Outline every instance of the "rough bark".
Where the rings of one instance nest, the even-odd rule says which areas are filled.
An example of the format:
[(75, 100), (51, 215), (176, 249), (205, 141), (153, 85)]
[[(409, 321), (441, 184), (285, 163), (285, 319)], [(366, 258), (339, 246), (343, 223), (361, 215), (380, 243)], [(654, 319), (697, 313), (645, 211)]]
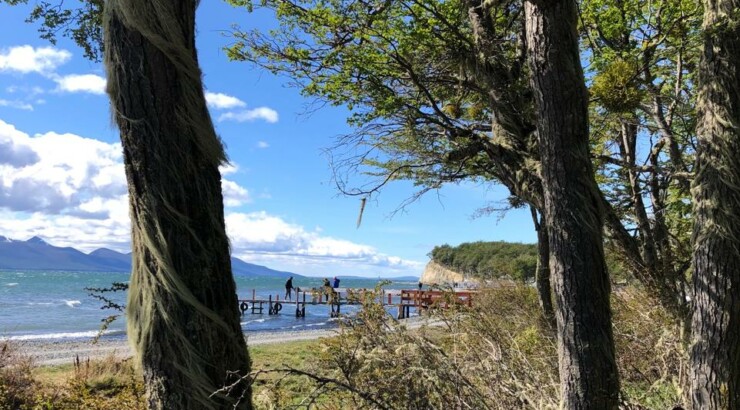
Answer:
[(610, 306), (610, 284), (604, 258), (602, 231), (603, 225), (602, 197), (597, 187), (589, 153), (588, 102), (578, 49), (576, 29), (576, 3), (571, 0), (542, 1), (530, 0), (525, 3), (525, 18), (528, 55), (538, 116), (539, 143), (544, 197), (544, 213), (549, 232), (550, 268), (555, 291), (559, 363), (563, 409), (616, 409), (618, 405), (619, 382), (615, 359)]
[(195, 47), (195, 0), (108, 0), (105, 6), (105, 46), (108, 89), (115, 120), (120, 129), (129, 192), (130, 212), (132, 223), (133, 266), (127, 311), (129, 340), (143, 369), (149, 409), (194, 409), (231, 407), (240, 396), (239, 408), (251, 408), (249, 385), (237, 383), (231, 394), (209, 395), (236, 378), (232, 371), (244, 376), (250, 370), (250, 363), (239, 322), (236, 289), (231, 271), (229, 245), (225, 230), (219, 165), (225, 161), (223, 147), (215, 132), (206, 106)]
[(547, 226), (544, 222), (543, 217), (538, 217), (538, 213), (534, 207), (530, 207), (534, 224), (537, 234), (538, 257), (535, 280), (536, 287), (543, 315), (547, 321), (554, 325), (555, 314), (552, 302), (552, 294), (550, 278), (549, 259), (549, 243)]
[(697, 152), (696, 175), (692, 189), (695, 222), (693, 242), (693, 278), (694, 308), (692, 317), (691, 390), (694, 409), (740, 409), (740, 292), (740, 174), (740, 39), (740, 0), (704, 0), (704, 48), (699, 70), (698, 121), (697, 133), (699, 142)]

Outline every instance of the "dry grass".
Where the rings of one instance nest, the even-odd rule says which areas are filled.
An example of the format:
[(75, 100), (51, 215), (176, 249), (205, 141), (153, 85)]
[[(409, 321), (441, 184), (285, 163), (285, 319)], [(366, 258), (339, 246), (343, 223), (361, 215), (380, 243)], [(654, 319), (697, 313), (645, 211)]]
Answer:
[[(275, 367), (254, 366), (263, 394), (254, 396), (257, 408), (376, 409), (438, 409), (461, 408), (490, 409), (554, 409), (559, 407), (559, 390), (556, 345), (554, 331), (540, 316), (537, 298), (534, 289), (521, 286), (488, 290), (479, 294), (473, 310), (463, 307), (435, 312), (442, 326), (410, 330), (390, 317), (378, 305), (367, 305), (356, 319), (345, 324), (343, 336), (323, 340), (317, 355), (307, 357), (302, 367), (276, 372)], [(622, 385), (622, 409), (664, 409), (683, 404), (682, 396), (685, 389), (685, 353), (677, 327), (663, 309), (652, 303), (639, 289), (629, 289), (613, 296), (615, 334)], [(295, 380), (300, 380), (302, 391), (295, 390)]]
[[(368, 303), (354, 320), (346, 322), (343, 335), (316, 341), (302, 341), (252, 347), (254, 404), (257, 409), (438, 409), (461, 408), (490, 409), (545, 409), (558, 407), (557, 355), (553, 330), (541, 319), (535, 291), (525, 286), (487, 290), (477, 297), (473, 310), (463, 307), (433, 313), (441, 325), (410, 330), (390, 316), (379, 306)], [(613, 295), (615, 339), (622, 386), (622, 409), (664, 409), (683, 404), (682, 397), (686, 390), (686, 355), (677, 326), (663, 309), (653, 303), (638, 289), (630, 289)], [(65, 366), (34, 368), (32, 361), (20, 355), (13, 343), (0, 343), (0, 410), (33, 409), (145, 409), (140, 375), (129, 362), (112, 357), (96, 361), (81, 361)]]
[(21, 354), (18, 350), (18, 346), (8, 341), (4, 341), (0, 343), (0, 409), (13, 409), (22, 407), (27, 397), (31, 397), (34, 393), (36, 384), (32, 376), (33, 362), (30, 358)]

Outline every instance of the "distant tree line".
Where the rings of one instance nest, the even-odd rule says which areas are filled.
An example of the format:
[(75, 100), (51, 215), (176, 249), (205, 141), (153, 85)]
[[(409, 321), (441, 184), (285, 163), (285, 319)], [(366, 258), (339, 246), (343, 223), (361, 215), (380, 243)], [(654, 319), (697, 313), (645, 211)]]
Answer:
[[(463, 243), (454, 247), (447, 244), (435, 246), (428, 255), (434, 262), (468, 277), (484, 280), (505, 278), (523, 282), (532, 282), (535, 278), (537, 266), (537, 244), (515, 243), (503, 241), (478, 241), (469, 243)], [(625, 267), (616, 254), (607, 250), (605, 256), (611, 280), (618, 283), (634, 280), (634, 276)]]
[(437, 263), (466, 276), (484, 280), (507, 278), (524, 282), (534, 280), (537, 264), (537, 244), (512, 243), (503, 241), (486, 242), (478, 241), (470, 243), (463, 243), (454, 247), (447, 245), (435, 246), (429, 255), (432, 260)]

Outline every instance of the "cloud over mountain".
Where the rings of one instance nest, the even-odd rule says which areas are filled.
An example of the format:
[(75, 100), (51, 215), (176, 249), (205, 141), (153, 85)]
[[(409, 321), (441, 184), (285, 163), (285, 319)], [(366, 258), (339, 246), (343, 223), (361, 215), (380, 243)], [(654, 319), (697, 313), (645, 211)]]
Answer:
[[(0, 120), (0, 218), (3, 222), (0, 235), (15, 237), (41, 236), (60, 246), (73, 246), (84, 251), (103, 247), (126, 252), (130, 249), (130, 229), (126, 180), (124, 174), (122, 149), (120, 143), (108, 143), (67, 133), (48, 132), (31, 136)], [(222, 183), (226, 212), (226, 224), (234, 255), (251, 262), (262, 262), (281, 269), (312, 273), (322, 272), (328, 269), (342, 269), (354, 274), (373, 273), (378, 269), (393, 270), (395, 274), (416, 273), (421, 266), (416, 262), (382, 254), (372, 247), (325, 235), (318, 229), (310, 230), (265, 212), (240, 212), (234, 208), (253, 202), (249, 191), (234, 181), (223, 178)], [(220, 168), (225, 176), (238, 174), (239, 165), (229, 164)]]

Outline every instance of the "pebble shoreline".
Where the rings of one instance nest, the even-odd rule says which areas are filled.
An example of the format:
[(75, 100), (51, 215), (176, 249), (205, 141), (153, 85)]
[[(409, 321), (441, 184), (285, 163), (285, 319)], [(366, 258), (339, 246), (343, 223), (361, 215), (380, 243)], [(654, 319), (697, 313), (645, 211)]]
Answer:
[[(54, 341), (42, 340), (30, 340), (17, 342), (20, 353), (33, 359), (33, 363), (37, 366), (55, 366), (67, 364), (71, 364), (78, 358), (83, 361), (88, 359), (102, 359), (108, 357), (115, 357), (119, 359), (131, 357), (132, 351), (126, 339), (101, 339), (94, 345), (91, 341), (69, 340), (58, 340)], [(339, 329), (329, 329), (293, 331), (263, 332), (250, 332), (245, 334), (248, 346), (254, 346), (268, 344), (274, 344), (297, 341), (314, 340), (324, 337), (330, 337), (338, 334)], [(402, 321), (411, 329), (417, 328), (423, 325), (438, 326), (440, 322), (416, 316)]]
[[(127, 358), (133, 354), (127, 341), (122, 339), (116, 340), (107, 340), (103, 339), (94, 344), (90, 341), (37, 341), (33, 340), (18, 342), (20, 353), (33, 359), (33, 363), (38, 366), (54, 366), (74, 363), (77, 357), (83, 361), (88, 359), (100, 359), (108, 357)], [(248, 346), (289, 342), (293, 341), (310, 340), (336, 335), (337, 330), (307, 330), (303, 331), (277, 332), (254, 332), (246, 334)]]

